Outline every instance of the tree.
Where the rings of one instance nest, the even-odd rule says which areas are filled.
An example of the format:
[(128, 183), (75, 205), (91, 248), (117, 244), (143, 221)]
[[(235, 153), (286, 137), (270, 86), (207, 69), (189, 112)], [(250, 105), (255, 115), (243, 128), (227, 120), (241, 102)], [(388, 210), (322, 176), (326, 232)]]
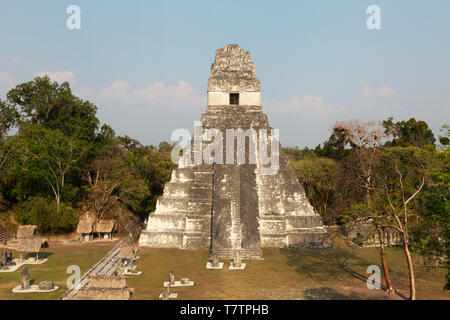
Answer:
[(15, 107), (7, 102), (0, 99), (0, 175), (4, 176), (3, 169), (8, 159), (9, 153), (10, 155), (11, 150), (5, 146), (5, 142), (6, 136), (9, 130), (14, 127), (19, 119), (19, 113)]
[(140, 176), (145, 182), (150, 192), (144, 200), (143, 206), (144, 206), (146, 212), (151, 212), (155, 210), (158, 197), (163, 194), (164, 184), (170, 180), (172, 171), (176, 166), (171, 159), (171, 151), (173, 144), (169, 149), (166, 143), (160, 145), (160, 149), (153, 146), (143, 146), (136, 140), (121, 138), (122, 144), (124, 144), (129, 151), (127, 154), (127, 161), (131, 167), (136, 169)]
[(323, 147), (319, 145), (315, 148), (315, 152), (318, 156), (331, 158), (339, 161), (345, 158), (351, 151), (347, 148), (348, 142), (345, 131), (338, 127), (333, 126), (331, 129), (332, 132), (328, 140), (323, 143)]
[(39, 124), (49, 129), (57, 129), (69, 136), (73, 136), (86, 141), (92, 141), (95, 137), (99, 122), (95, 115), (97, 107), (88, 101), (84, 101), (73, 95), (68, 83), (66, 82), (60, 85), (56, 82), (52, 83), (46, 75), (45, 77), (37, 77), (32, 81), (20, 84), (8, 92), (7, 97), (10, 104), (19, 107), (23, 119), (34, 124)]
[(432, 157), (436, 160), (436, 164), (429, 169), (429, 175), (421, 199), (422, 204), (421, 209), (421, 216), (424, 221), (420, 224), (420, 228), (414, 234), (414, 248), (417, 249), (432, 262), (437, 263), (445, 256), (447, 259), (447, 264), (449, 264), (450, 248), (450, 202), (448, 201), (450, 198), (450, 162), (449, 155), (450, 147), (432, 154)]
[(110, 213), (121, 204), (128, 206), (136, 211), (138, 206), (138, 202), (148, 194), (147, 187), (135, 168), (131, 167), (126, 160), (126, 150), (120, 149), (116, 141), (109, 144), (105, 152), (101, 155), (97, 157), (85, 167), (84, 176), (89, 186), (85, 189), (88, 192), (87, 199), (94, 211), (98, 221), (106, 214)]
[(315, 157), (316, 155), (314, 149), (310, 149), (307, 147), (300, 149), (297, 147), (282, 147), (282, 153), (287, 156), (289, 160), (292, 160), (297, 161), (302, 159), (305, 157)]
[(417, 203), (415, 207), (414, 202), (424, 187), (427, 173), (425, 169), (424, 156), (425, 151), (415, 147), (401, 148), (403, 147), (394, 147), (383, 150), (382, 161), (382, 165), (383, 173), (380, 178), (384, 180), (384, 196), (385, 201), (382, 222), (389, 221), (386, 225), (393, 228), (399, 232), (402, 238), (405, 257), (407, 262), (410, 285), (410, 299), (415, 301), (416, 297), (414, 269), (409, 248), (410, 242), (410, 233), (411, 225), (414, 221), (418, 221), (420, 217), (417, 213)]
[(373, 225), (379, 237), (379, 248), (380, 258), (386, 282), (386, 286), (389, 293), (393, 292), (393, 288), (385, 255), (385, 249), (384, 228), (380, 223), (380, 216), (377, 205), (377, 186), (374, 175), (378, 167), (380, 148), (389, 138), (380, 122), (363, 122), (358, 119), (344, 121), (337, 121), (332, 128), (333, 132), (339, 132), (340, 138), (343, 144), (349, 144), (353, 150), (345, 159), (350, 162), (351, 171), (355, 178), (359, 187), (366, 191), (367, 197), (367, 208), (371, 211), (370, 215), (365, 214), (358, 211), (358, 216), (354, 217), (356, 223), (367, 222)]
[(444, 148), (449, 146), (450, 144), (450, 125), (446, 124), (441, 127), (440, 131), (442, 134), (438, 136), (440, 144), (444, 147)]
[(74, 171), (78, 169), (81, 161), (86, 152), (86, 144), (81, 140), (66, 136), (58, 129), (53, 130), (45, 128), (38, 124), (33, 124), (22, 127), (18, 135), (11, 140), (16, 153), (15, 165), (17, 174), (33, 179), (39, 182), (44, 182), (51, 190), (55, 199), (56, 203), (57, 212), (59, 212), (60, 205), (63, 197), (71, 186), (67, 184), (67, 179)]
[(332, 202), (332, 198), (336, 191), (337, 183), (337, 177), (339, 173), (338, 163), (331, 159), (320, 157), (315, 158), (307, 157), (297, 161), (291, 161), (291, 165), (295, 172), (300, 182), (304, 185), (308, 198), (311, 202), (314, 208), (326, 219), (328, 223), (335, 223), (334, 218), (329, 216), (327, 209)]
[(426, 122), (422, 121), (418, 121), (414, 118), (412, 118), (407, 121), (394, 122), (392, 116), (389, 119), (383, 122), (386, 132), (393, 135), (394, 139), (387, 145), (394, 146), (404, 146), (402, 147), (410, 146), (423, 147), (427, 145), (430, 145), (434, 147), (435, 141), (436, 141), (432, 131), (429, 128)]
[(4, 101), (0, 99), (0, 143), (2, 144), (9, 130), (15, 126), (20, 117), (19, 113), (15, 107), (6, 101)]

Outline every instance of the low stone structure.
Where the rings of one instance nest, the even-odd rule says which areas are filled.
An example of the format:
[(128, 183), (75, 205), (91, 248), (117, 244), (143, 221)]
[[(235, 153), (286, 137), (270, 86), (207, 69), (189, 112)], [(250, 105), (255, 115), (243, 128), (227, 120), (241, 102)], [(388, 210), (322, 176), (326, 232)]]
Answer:
[(74, 299), (77, 300), (129, 300), (133, 298), (134, 288), (128, 288), (127, 278), (123, 276), (109, 276), (92, 274), (88, 276), (88, 284), (84, 287), (79, 290), (78, 291)]
[[(347, 224), (344, 228), (344, 233), (346, 237), (354, 243), (360, 246), (365, 247), (378, 247), (380, 244), (380, 237), (378, 232), (371, 224), (367, 223), (359, 223), (355, 224)], [(402, 239), (400, 233), (396, 229), (389, 227), (383, 227), (383, 241), (386, 246), (399, 246), (403, 244)]]
[(53, 281), (43, 281), (39, 282), (38, 286), (40, 290), (53, 290), (55, 286), (54, 285)]
[(163, 300), (176, 299), (178, 297), (178, 293), (170, 293), (170, 286), (166, 286), (164, 290), (159, 296), (159, 298)]
[[(220, 258), (232, 258), (235, 250), (240, 250), (243, 259), (262, 259), (261, 247), (285, 247), (289, 246), (324, 247), (331, 245), (323, 227), (320, 215), (316, 213), (306, 197), (305, 193), (287, 159), (282, 153), (279, 157), (279, 167), (275, 174), (266, 175), (267, 165), (258, 160), (255, 165), (246, 160), (256, 155), (259, 145), (254, 149), (250, 149), (250, 142), (254, 142), (253, 137), (250, 133), (244, 140), (246, 162), (238, 162), (238, 154), (232, 152), (233, 164), (196, 162), (196, 156), (207, 147), (195, 152), (197, 140), (193, 140), (190, 146), (194, 153), (181, 158), (177, 169), (173, 170), (170, 182), (165, 184), (163, 196), (158, 199), (155, 212), (150, 213), (146, 230), (142, 231), (139, 241), (139, 246), (185, 248), (211, 248)], [(268, 131), (268, 142), (267, 151), (271, 149), (272, 144), (278, 142), (271, 132), (267, 117), (263, 112), (260, 100), (260, 83), (255, 74), (255, 67), (249, 52), (243, 50), (237, 45), (229, 45), (216, 51), (215, 61), (211, 67), (211, 76), (208, 83), (208, 103), (206, 111), (202, 116), (200, 125), (194, 129), (194, 135), (204, 137), (209, 129), (219, 130), (224, 138), (228, 130), (235, 132)], [(223, 155), (227, 154), (225, 143)], [(258, 139), (264, 138), (258, 134)]]
[(59, 287), (54, 285), (52, 281), (42, 281), (37, 285), (31, 285), (30, 282), (30, 278), (29, 274), (28, 269), (26, 266), (21, 272), (20, 277), (20, 285), (17, 286), (12, 289), (13, 294), (14, 293), (29, 293), (38, 292), (45, 293), (54, 291), (58, 289)]
[(37, 226), (33, 225), (22, 225), (24, 226), (19, 226), (16, 236), (17, 240), (18, 239), (26, 238), (34, 236), (37, 228)]
[(163, 287), (172, 287), (189, 286), (193, 286), (194, 284), (194, 282), (189, 280), (188, 278), (182, 278), (181, 281), (176, 281), (175, 278), (175, 273), (172, 269), (169, 273), (169, 281), (163, 282)]
[(77, 294), (74, 300), (131, 300), (133, 296), (134, 290), (129, 288), (121, 288), (117, 289), (113, 288), (83, 288), (78, 290)]
[(211, 261), (209, 262), (207, 262), (206, 267), (208, 269), (222, 269), (224, 263), (220, 262), (220, 260), (218, 254), (214, 253), (211, 253)]
[(88, 283), (87, 288), (116, 288), (114, 289), (126, 288), (128, 287), (127, 278), (124, 276), (109, 276), (93, 274), (88, 277), (89, 282)]

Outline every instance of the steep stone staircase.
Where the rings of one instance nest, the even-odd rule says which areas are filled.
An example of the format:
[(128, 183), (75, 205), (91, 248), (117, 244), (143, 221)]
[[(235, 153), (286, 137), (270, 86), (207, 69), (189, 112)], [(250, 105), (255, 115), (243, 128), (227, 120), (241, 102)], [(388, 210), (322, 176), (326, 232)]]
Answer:
[(0, 244), (2, 244), (6, 241), (12, 238), (12, 237), (4, 227), (0, 224)]

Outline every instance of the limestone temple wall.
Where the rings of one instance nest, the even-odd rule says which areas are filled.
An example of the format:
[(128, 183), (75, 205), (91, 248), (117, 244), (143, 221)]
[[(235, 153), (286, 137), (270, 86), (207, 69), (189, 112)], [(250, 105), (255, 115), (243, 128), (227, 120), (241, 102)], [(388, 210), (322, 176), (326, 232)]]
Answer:
[[(310, 246), (328, 246), (328, 241), (320, 216), (314, 211), (288, 162), (287, 158), (281, 154), (277, 174), (265, 175), (261, 172), (266, 166), (257, 161), (251, 165), (248, 160), (252, 152), (258, 153), (258, 146), (253, 150), (249, 150), (250, 138), (246, 138), (245, 164), (209, 163), (196, 164), (192, 154), (190, 163), (181, 160), (178, 168), (173, 170), (170, 182), (165, 184), (163, 195), (158, 199), (156, 210), (149, 215), (146, 230), (142, 231), (139, 241), (140, 246), (186, 248), (209, 248), (223, 258), (231, 258), (235, 250), (240, 250), (243, 259), (255, 259), (262, 258), (261, 247)], [(208, 83), (208, 103), (206, 111), (201, 117), (201, 129), (202, 134), (209, 129), (218, 129), (225, 138), (227, 129), (237, 129), (248, 130), (271, 129), (267, 117), (263, 112), (260, 102), (260, 84), (255, 75), (255, 67), (249, 52), (243, 50), (237, 45), (229, 45), (216, 51), (216, 58), (211, 68), (211, 76)], [(222, 154), (226, 155), (226, 147), (224, 142)]]

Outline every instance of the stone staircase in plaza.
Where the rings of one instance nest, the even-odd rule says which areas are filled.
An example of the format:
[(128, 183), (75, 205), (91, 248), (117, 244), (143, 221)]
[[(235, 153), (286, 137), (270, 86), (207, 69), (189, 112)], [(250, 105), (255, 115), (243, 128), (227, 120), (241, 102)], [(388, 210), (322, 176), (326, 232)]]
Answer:
[(77, 294), (78, 290), (87, 286), (89, 282), (89, 275), (93, 274), (105, 276), (120, 275), (119, 261), (120, 259), (119, 255), (121, 247), (126, 243), (125, 240), (122, 240), (99, 261), (87, 271), (83, 275), (74, 285), (73, 287), (66, 291), (61, 300), (72, 300)]

